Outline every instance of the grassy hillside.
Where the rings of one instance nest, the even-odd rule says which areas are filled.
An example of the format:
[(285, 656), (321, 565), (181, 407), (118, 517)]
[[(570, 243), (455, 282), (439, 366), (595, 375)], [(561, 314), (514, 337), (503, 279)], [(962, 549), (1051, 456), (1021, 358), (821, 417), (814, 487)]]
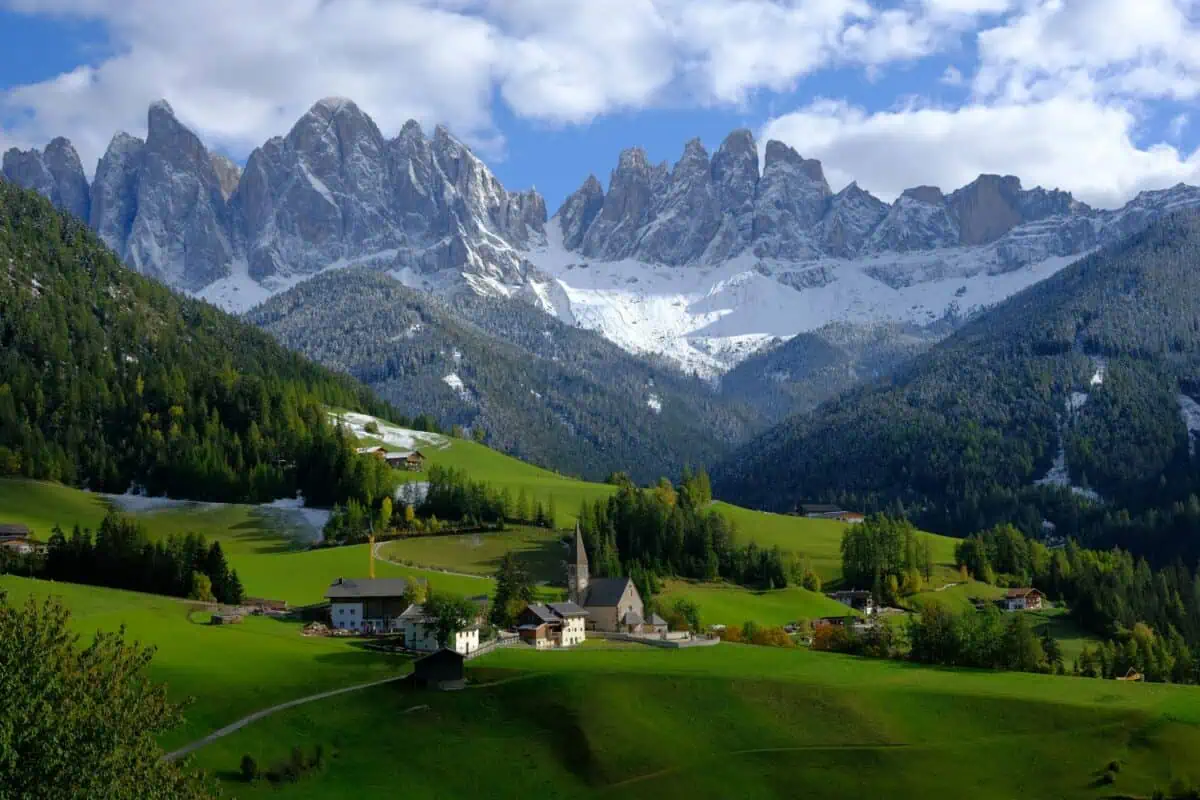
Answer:
[[(189, 504), (183, 507), (129, 513), (145, 526), (152, 539), (195, 532), (220, 542), (230, 565), (236, 569), (248, 595), (280, 599), (297, 604), (319, 603), (330, 583), (338, 577), (365, 577), (370, 569), (367, 545), (307, 550), (294, 531), (274, 510), (250, 505)], [(22, 521), (44, 536), (56, 523), (68, 530), (76, 523), (94, 528), (108, 508), (100, 497), (50, 483), (27, 481), (0, 480), (0, 521)], [(448, 575), (442, 572), (409, 568), (376, 560), (377, 577), (405, 577), (425, 579), (444, 591), (472, 595), (490, 592), (493, 584), (490, 579)]]
[(420, 537), (391, 541), (380, 547), (380, 555), (400, 563), (443, 568), (474, 575), (491, 576), (495, 573), (501, 558), (510, 551), (515, 553), (535, 581), (562, 584), (564, 580), (563, 563), (568, 551), (563, 546), (561, 532), (529, 527), (516, 527), (503, 532), (452, 536)]
[(172, 700), (197, 699), (186, 711), (186, 724), (163, 741), (167, 748), (191, 741), (258, 709), (304, 695), (400, 673), (408, 669), (407, 660), (364, 651), (346, 640), (301, 637), (299, 625), (265, 618), (246, 618), (241, 625), (209, 626), (205, 613), (190, 614), (191, 604), (173, 598), (0, 575), (0, 590), (9, 593), (9, 603), (22, 603), (31, 595), (39, 600), (54, 594), (71, 609), (74, 629), (87, 639), (98, 630), (114, 630), (126, 624), (129, 638), (156, 646), (150, 674), (153, 679), (167, 684)]
[(706, 626), (714, 624), (739, 625), (748, 620), (767, 625), (782, 625), (793, 621), (828, 616), (844, 616), (852, 613), (848, 607), (823, 595), (797, 587), (767, 591), (757, 591), (724, 583), (707, 584), (684, 581), (668, 581), (660, 598), (663, 605), (668, 606), (678, 598), (685, 598), (697, 604), (700, 610), (702, 624)]
[[(738, 536), (745, 541), (753, 541), (763, 547), (779, 546), (783, 551), (790, 551), (808, 557), (824, 582), (840, 580), (842, 567), (840, 549), (842, 535), (846, 528), (846, 523), (750, 510), (719, 501), (714, 506), (737, 524)], [(918, 535), (932, 541), (934, 562), (945, 574), (953, 569), (955, 563), (954, 550), (957, 540), (948, 537), (922, 533)]]
[[(798, 796), (836, 799), (850, 796), (1011, 798), (1018, 797), (1084, 798), (1147, 795), (1176, 778), (1196, 780), (1200, 769), (1187, 754), (1200, 743), (1200, 697), (1193, 689), (1042, 676), (931, 669), (810, 652), (725, 645), (692, 651), (637, 649), (539, 653), (521, 650), (498, 651), (472, 663), (470, 671), (486, 686), (453, 693), (416, 692), (387, 687), (287, 711), (199, 751), (199, 764), (227, 775), (247, 751), (266, 764), (286, 757), (289, 747), (323, 745), (332, 756), (326, 769), (293, 787), (226, 785), (238, 797), (355, 798), (403, 785), (407, 796), (571, 797), (588, 796), (724, 798)], [(1098, 778), (1113, 759), (1123, 763), (1114, 785), (1097, 790)]]

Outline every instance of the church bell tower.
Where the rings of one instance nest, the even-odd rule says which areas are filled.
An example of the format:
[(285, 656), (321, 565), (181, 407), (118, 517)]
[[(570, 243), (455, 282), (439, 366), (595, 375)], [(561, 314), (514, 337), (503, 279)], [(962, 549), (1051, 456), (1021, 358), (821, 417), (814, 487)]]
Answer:
[(588, 560), (579, 524), (577, 523), (575, 531), (574, 551), (572, 560), (568, 565), (568, 599), (581, 606), (585, 605), (589, 581), (589, 569)]

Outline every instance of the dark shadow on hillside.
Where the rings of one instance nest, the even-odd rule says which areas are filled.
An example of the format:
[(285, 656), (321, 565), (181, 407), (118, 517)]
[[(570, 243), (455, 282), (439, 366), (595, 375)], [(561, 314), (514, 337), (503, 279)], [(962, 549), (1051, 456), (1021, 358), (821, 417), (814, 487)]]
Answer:
[[(516, 551), (516, 556), (529, 573), (535, 582), (547, 581), (553, 586), (566, 588), (565, 564), (569, 556), (569, 551), (562, 543), (562, 539), (558, 537), (537, 539), (531, 536), (525, 540), (527, 547)], [(502, 555), (485, 561), (488, 576), (492, 576), (498, 571)]]
[(300, 536), (290, 536), (276, 530), (271, 529), (262, 515), (256, 513), (254, 519), (240, 522), (230, 527), (233, 536), (239, 543), (251, 545), (253, 552), (257, 554), (274, 554), (298, 551), (305, 548)]
[[(339, 667), (343, 667), (384, 662), (394, 665), (398, 669), (412, 661), (411, 656), (374, 651), (364, 648), (332, 653), (319, 654), (315, 657), (314, 661)], [(367, 678), (363, 682), (371, 680)]]

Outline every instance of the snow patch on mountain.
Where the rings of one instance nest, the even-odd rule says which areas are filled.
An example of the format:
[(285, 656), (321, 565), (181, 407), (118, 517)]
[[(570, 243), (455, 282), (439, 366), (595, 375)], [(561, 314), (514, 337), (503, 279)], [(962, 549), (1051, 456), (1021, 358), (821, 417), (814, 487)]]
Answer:
[[(470, 390), (466, 388), (465, 384), (457, 373), (450, 373), (443, 377), (443, 381), (465, 402), (470, 402), (474, 399)], [(461, 360), (461, 354), (456, 350), (454, 354), (456, 363)]]
[(646, 404), (655, 414), (660, 414), (662, 410), (662, 404), (661, 400), (657, 394), (649, 394)]
[(1181, 413), (1189, 434), (1189, 453), (1194, 456), (1196, 449), (1196, 438), (1200, 433), (1200, 404), (1186, 394), (1180, 393), (1177, 398)]
[(763, 260), (746, 253), (718, 265), (673, 267), (632, 260), (588, 261), (564, 248), (558, 219), (547, 225), (546, 245), (525, 255), (549, 280), (532, 284), (527, 298), (561, 320), (595, 331), (633, 353), (659, 355), (705, 377), (716, 377), (777, 338), (785, 339), (836, 322), (867, 324), (889, 321), (929, 324), (951, 314), (991, 305), (1057, 272), (1080, 256), (1057, 257), (1005, 272), (996, 272), (986, 252), (961, 248), (909, 253), (878, 254), (852, 259), (820, 259), (802, 263)]
[[(423, 447), (442, 449), (448, 449), (451, 445), (451, 440), (444, 435), (408, 429), (397, 426), (370, 415), (354, 412), (331, 412), (329, 414), (331, 421), (349, 428), (350, 432), (356, 436), (364, 438), (368, 437), (382, 441), (385, 445), (401, 450), (411, 450)], [(379, 433), (369, 432), (364, 428), (373, 422)]]

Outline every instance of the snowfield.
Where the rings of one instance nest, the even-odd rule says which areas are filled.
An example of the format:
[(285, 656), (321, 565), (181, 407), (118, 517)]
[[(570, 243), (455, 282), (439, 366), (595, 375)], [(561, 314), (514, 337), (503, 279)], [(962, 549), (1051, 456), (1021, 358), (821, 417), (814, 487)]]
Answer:
[(630, 352), (666, 356), (687, 371), (714, 378), (777, 338), (784, 339), (837, 322), (868, 324), (889, 321), (931, 324), (948, 314), (992, 305), (1060, 270), (1085, 254), (1054, 258), (1006, 272), (998, 271), (994, 252), (985, 248), (959, 248), (807, 262), (763, 261), (747, 253), (716, 266), (669, 267), (630, 260), (611, 262), (589, 261), (563, 248), (556, 219), (547, 226), (547, 244), (526, 255), (546, 279), (533, 281), (525, 296), (565, 323), (596, 331)]
[[(413, 450), (422, 447), (445, 449), (450, 447), (450, 439), (443, 435), (408, 429), (396, 426), (372, 416), (355, 412), (330, 412), (330, 417), (333, 421), (343, 423), (355, 436), (376, 438), (396, 450)], [(378, 426), (379, 433), (370, 433), (365, 430), (365, 426), (372, 422)]]
[[(269, 503), (260, 504), (256, 507), (276, 520), (278, 527), (292, 531), (305, 542), (319, 543), (323, 538), (323, 530), (331, 515), (331, 510), (306, 507), (302, 497), (278, 499)], [(233, 504), (184, 500), (162, 497), (150, 497), (132, 490), (122, 495), (98, 493), (120, 511), (137, 514), (147, 514), (173, 510), (206, 511), (227, 507)]]

